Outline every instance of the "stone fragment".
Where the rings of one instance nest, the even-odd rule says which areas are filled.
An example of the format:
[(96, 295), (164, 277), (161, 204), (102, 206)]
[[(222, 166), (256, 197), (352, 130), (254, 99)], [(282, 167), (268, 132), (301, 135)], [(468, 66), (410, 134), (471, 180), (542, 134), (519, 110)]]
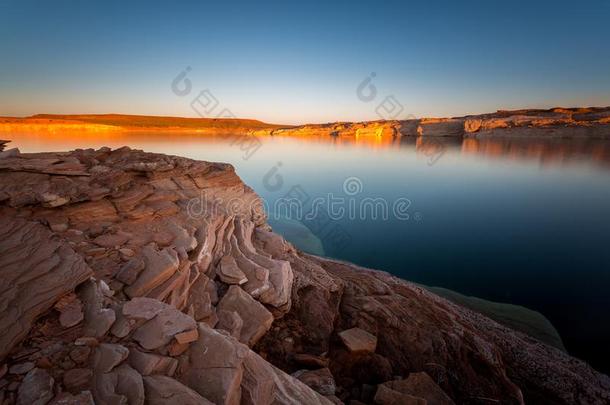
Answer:
[(145, 267), (134, 282), (124, 290), (127, 295), (133, 297), (143, 296), (147, 293), (160, 285), (171, 277), (178, 269), (179, 265), (179, 261), (177, 253), (173, 248), (166, 248), (162, 250), (158, 250), (152, 245), (146, 245), (141, 252), (145, 263)]
[(189, 344), (181, 344), (175, 341), (175, 340), (173, 341), (172, 341), (168, 347), (168, 354), (171, 356), (178, 356), (185, 352), (189, 347)]
[(28, 372), (34, 368), (35, 364), (32, 362), (23, 362), (25, 363), (20, 363), (12, 365), (9, 369), (9, 373), (12, 374), (24, 374)]
[(142, 352), (133, 348), (129, 351), (128, 363), (143, 376), (154, 374), (161, 374), (169, 376), (173, 376), (178, 365), (178, 361), (172, 358), (155, 354)]
[(56, 304), (55, 307), (60, 313), (59, 320), (60, 324), (65, 328), (68, 328), (76, 325), (81, 322), (84, 318), (83, 307), (82, 303), (75, 295), (71, 294), (66, 300), (60, 300), (61, 305)]
[(269, 330), (274, 319), (272, 314), (266, 308), (238, 286), (231, 286), (218, 305), (218, 310), (233, 311), (239, 315), (243, 321), (243, 324), (239, 341), (251, 347)]
[(167, 304), (155, 299), (143, 297), (136, 297), (125, 303), (122, 308), (122, 314), (127, 318), (139, 321), (146, 321), (153, 318), (163, 310), (167, 308)]
[(142, 376), (132, 368), (126, 364), (122, 364), (109, 373), (95, 373), (93, 381), (93, 394), (96, 405), (112, 405), (116, 404), (143, 405), (145, 397)]
[(80, 364), (85, 363), (88, 359), (91, 352), (91, 348), (87, 346), (78, 346), (76, 347), (70, 351), (69, 355), (70, 357), (75, 363)]
[(80, 391), (85, 388), (89, 386), (93, 375), (93, 371), (89, 369), (83, 368), (76, 368), (74, 369), (68, 370), (64, 373), (63, 380), (64, 385), (66, 389), (72, 392), (76, 391)]
[(242, 391), (242, 396), (241, 403), (246, 405), (269, 404), (306, 404), (310, 405), (331, 404), (333, 403), (297, 379), (283, 372), (267, 362), (254, 352), (248, 351), (243, 363), (243, 376), (241, 385)]
[[(26, 336), (34, 322), (41, 314), (50, 309), (59, 298), (72, 291), (78, 285), (89, 278), (92, 272), (81, 256), (74, 251), (70, 245), (59, 239), (45, 226), (37, 222), (28, 221), (11, 215), (0, 215), (0, 278), (3, 286), (0, 290), (0, 302), (4, 309), (0, 318), (0, 360), (4, 358), (16, 344)], [(0, 184), (4, 185), (5, 173), (1, 172)]]
[(156, 349), (168, 344), (174, 336), (182, 332), (188, 331), (196, 328), (196, 323), (194, 319), (174, 308), (165, 304), (165, 308), (154, 317), (138, 328), (137, 328), (132, 337), (144, 348), (150, 350)]
[(416, 397), (411, 395), (402, 393), (391, 389), (383, 385), (379, 385), (376, 393), (374, 399), (375, 403), (379, 405), (426, 405), (428, 404), (426, 400), (421, 398)]
[(377, 337), (359, 328), (352, 328), (350, 329), (339, 332), (339, 336), (342, 341), (351, 353), (371, 353), (375, 352), (377, 343)]
[(152, 376), (146, 376), (143, 378), (146, 396), (146, 403), (149, 405), (165, 405), (169, 404), (182, 405), (214, 405), (209, 401), (193, 390), (170, 377), (159, 375)]
[(19, 387), (16, 401), (17, 405), (45, 405), (53, 398), (54, 394), (53, 388), (54, 386), (54, 380), (48, 372), (42, 369), (34, 368), (26, 375)]
[(180, 344), (187, 344), (197, 340), (198, 338), (198, 330), (196, 329), (192, 329), (192, 330), (176, 334), (174, 337), (176, 341)]
[(246, 276), (239, 268), (236, 263), (234, 258), (230, 256), (225, 256), (221, 258), (217, 271), (217, 273), (221, 281), (228, 284), (233, 284), (240, 285), (246, 283), (248, 280)]
[(121, 232), (113, 234), (107, 233), (96, 237), (93, 241), (96, 245), (107, 248), (112, 248), (121, 246), (126, 243), (129, 239), (129, 235)]
[(224, 330), (237, 339), (241, 338), (241, 332), (243, 325), (243, 320), (236, 311), (219, 310), (218, 312), (217, 310), (218, 322), (215, 328)]
[(410, 373), (407, 379), (388, 381), (382, 385), (388, 388), (401, 393), (406, 394), (425, 399), (429, 405), (454, 405), (454, 401), (437, 385), (427, 373), (423, 372), (418, 372), (416, 373)]
[(122, 266), (118, 273), (116, 274), (115, 278), (125, 284), (130, 285), (134, 283), (141, 272), (144, 269), (145, 265), (144, 261), (140, 258), (132, 258)]
[(85, 323), (83, 330), (84, 335), (99, 338), (104, 336), (109, 330), (116, 318), (114, 311), (109, 308), (105, 308), (104, 300), (104, 296), (101, 285), (98, 281), (90, 280), (81, 286), (79, 295), (85, 307), (84, 313)]
[(121, 345), (115, 344), (102, 343), (97, 348), (95, 353), (93, 362), (96, 372), (107, 373), (109, 372), (117, 366), (127, 358), (129, 354), (129, 349)]
[(92, 337), (80, 337), (75, 340), (74, 344), (77, 346), (82, 346), (93, 347), (98, 346), (99, 342), (96, 338)]
[(216, 404), (222, 404), (231, 405), (240, 403), (240, 386), (242, 378), (242, 367), (243, 359), (248, 351), (247, 347), (201, 323), (199, 323), (199, 339), (190, 345), (188, 350), (185, 354), (188, 359), (180, 378), (182, 382), (195, 390), (201, 395)]
[(296, 378), (320, 394), (326, 396), (335, 395), (336, 387), (335, 381), (333, 376), (328, 368), (323, 368), (316, 370), (299, 370), (291, 375)]

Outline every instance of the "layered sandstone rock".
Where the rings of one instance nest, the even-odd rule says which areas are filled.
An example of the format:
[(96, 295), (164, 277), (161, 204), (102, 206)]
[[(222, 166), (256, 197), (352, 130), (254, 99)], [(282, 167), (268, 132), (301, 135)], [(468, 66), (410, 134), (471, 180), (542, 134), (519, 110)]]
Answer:
[(0, 157), (0, 269), (2, 273), (1, 308), (0, 398), (7, 404), (30, 402), (115, 404), (169, 403), (266, 404), (289, 403), (327, 404), (353, 401), (387, 403), (394, 401), (475, 403), (486, 400), (508, 403), (537, 402), (606, 404), (610, 399), (610, 380), (576, 359), (390, 275), (300, 253), (266, 226), (260, 200), (236, 175), (231, 166), (131, 150), (102, 148), (65, 153), (11, 154)]

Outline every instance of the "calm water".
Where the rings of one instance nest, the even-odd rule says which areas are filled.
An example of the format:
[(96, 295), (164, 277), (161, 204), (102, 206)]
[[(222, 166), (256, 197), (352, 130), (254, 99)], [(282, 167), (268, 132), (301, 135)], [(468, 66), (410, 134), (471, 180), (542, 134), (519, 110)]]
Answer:
[[(327, 255), (390, 272), (406, 279), (496, 301), (515, 303), (540, 311), (557, 327), (569, 352), (588, 361), (602, 371), (610, 372), (610, 351), (606, 350), (610, 335), (609, 309), (610, 269), (610, 143), (601, 141), (527, 141), (521, 140), (424, 142), (413, 139), (395, 142), (372, 138), (354, 139), (265, 137), (259, 150), (246, 160), (240, 147), (223, 138), (194, 135), (153, 133), (147, 134), (2, 134), (0, 138), (8, 138), (24, 152), (125, 145), (146, 150), (234, 164), (243, 180), (251, 186), (273, 207), (275, 200), (298, 189), (300, 200), (306, 204), (317, 197), (344, 198), (344, 208), (361, 207), (366, 197), (382, 199), (390, 210), (387, 220), (357, 213), (352, 219), (348, 213), (337, 219), (306, 221), (300, 236), (293, 232), (287, 235), (300, 244), (307, 232), (313, 232)], [(399, 199), (404, 202), (400, 217), (392, 213), (392, 205)], [(285, 230), (285, 221), (273, 221), (279, 230)]]

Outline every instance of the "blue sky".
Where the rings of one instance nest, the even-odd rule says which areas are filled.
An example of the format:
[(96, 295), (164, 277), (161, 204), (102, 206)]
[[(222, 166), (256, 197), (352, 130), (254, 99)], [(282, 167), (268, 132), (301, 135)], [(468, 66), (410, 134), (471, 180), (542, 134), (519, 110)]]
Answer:
[[(36, 113), (119, 113), (196, 116), (189, 103), (200, 91), (208, 88), (220, 104), (210, 117), (227, 107), (235, 116), (281, 123), (297, 123), (379, 119), (375, 109), (387, 96), (394, 96), (403, 108), (399, 116), (450, 116), (512, 108), (590, 105), (610, 105), (610, 1), (579, 2), (545, 1), (433, 1), (421, 2), (393, 1), (257, 2), (245, 1), (123, 2), (0, 0), (0, 115), (28, 115)], [(171, 81), (189, 65), (192, 93), (181, 98), (171, 91)], [(355, 92), (359, 84), (373, 72), (377, 97), (368, 103), (360, 100)]]

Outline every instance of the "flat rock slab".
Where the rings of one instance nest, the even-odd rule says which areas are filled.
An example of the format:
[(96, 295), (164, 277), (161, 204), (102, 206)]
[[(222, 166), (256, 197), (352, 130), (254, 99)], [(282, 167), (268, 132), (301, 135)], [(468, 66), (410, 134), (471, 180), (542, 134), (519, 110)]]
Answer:
[(377, 337), (364, 330), (359, 328), (352, 328), (350, 329), (339, 332), (339, 337), (351, 353), (374, 353), (376, 349)]
[(53, 238), (53, 233), (39, 223), (3, 215), (0, 219), (0, 279), (2, 283), (0, 290), (0, 307), (5, 308), (0, 319), (0, 361), (4, 358), (9, 352), (29, 331), (35, 319), (45, 311), (51, 308), (58, 299), (74, 289), (79, 284), (86, 280), (92, 275), (92, 271), (82, 258), (68, 244)]

